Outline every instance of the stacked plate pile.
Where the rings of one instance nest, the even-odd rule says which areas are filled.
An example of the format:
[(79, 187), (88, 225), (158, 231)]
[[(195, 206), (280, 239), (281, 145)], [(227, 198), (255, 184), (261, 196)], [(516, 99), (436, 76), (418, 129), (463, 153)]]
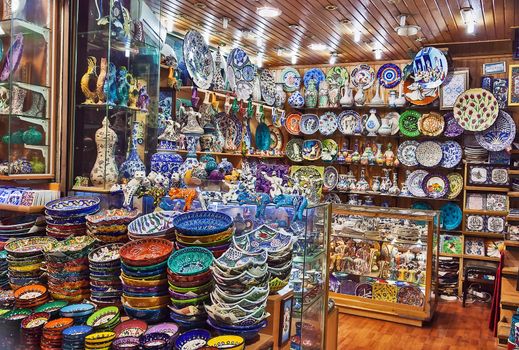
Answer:
[(128, 237), (133, 240), (148, 238), (161, 238), (171, 240), (174, 238), (174, 232), (173, 221), (174, 217), (178, 215), (178, 212), (174, 211), (162, 211), (160, 212), (155, 212), (139, 217), (131, 222), (128, 226)]
[(44, 325), (48, 322), (51, 316), (49, 313), (43, 312), (38, 312), (31, 315), (23, 319), (21, 323), (22, 343), (24, 349), (30, 349), (39, 350)]
[(45, 235), (45, 216), (38, 214), (30, 214), (26, 215), (22, 215), (4, 218), (0, 218), (0, 248), (4, 246), (6, 242), (10, 239), (22, 238), (32, 236), (40, 236)]
[(101, 241), (107, 243), (127, 242), (128, 238), (127, 229), (130, 222), (138, 217), (139, 213), (137, 209), (130, 210), (124, 209), (110, 209), (108, 210), (104, 209), (94, 214), (87, 215), (86, 218), (87, 233), (92, 236)]
[(48, 245), (44, 250), (47, 269), (49, 291), (54, 300), (66, 300), (70, 302), (78, 302), (88, 298), (90, 296), (89, 281), (89, 272), (88, 255), (94, 247), (95, 239), (89, 236), (74, 236), (65, 240)]
[(122, 290), (122, 284), (120, 279), (121, 269), (121, 265), (119, 251), (123, 244), (121, 243), (113, 243), (98, 248), (92, 251), (89, 255), (90, 278), (91, 300), (97, 304), (106, 306), (111, 305), (120, 305)]
[(74, 319), (74, 324), (79, 325), (84, 324), (89, 317), (93, 314), (95, 310), (95, 306), (91, 304), (87, 303), (83, 303), (79, 304), (74, 304), (68, 305), (60, 309), (59, 312), (60, 316)]
[(93, 327), (94, 332), (112, 332), (116, 326), (120, 323), (121, 319), (120, 311), (118, 307), (114, 306), (109, 306), (98, 310), (89, 316), (86, 321), (86, 325)]
[(63, 307), (67, 306), (68, 302), (66, 301), (50, 301), (34, 309), (34, 311), (38, 313), (41, 312), (45, 312), (50, 314), (51, 318), (55, 318), (59, 316), (60, 312), (60, 311)]
[(207, 316), (204, 306), (209, 300), (209, 295), (213, 288), (212, 271), (210, 270), (213, 260), (212, 252), (205, 248), (201, 247), (189, 247), (178, 250), (172, 254), (168, 260), (168, 271), (169, 292), (171, 299), (170, 314), (170, 318), (177, 323), (185, 328), (191, 328), (199, 326), (204, 326), (206, 324)]
[(46, 303), (49, 299), (49, 294), (46, 287), (42, 285), (35, 284), (22, 287), (18, 289), (14, 292), (15, 300), (15, 304), (17, 308), (26, 308), (31, 309), (37, 307)]
[(63, 343), (62, 348), (64, 350), (81, 350), (85, 349), (85, 337), (89, 335), (93, 331), (92, 327), (84, 325), (76, 325), (65, 329), (62, 333), (63, 334), (62, 343)]
[(234, 246), (240, 250), (250, 253), (258, 253), (262, 250), (266, 251), (268, 255), (267, 262), (270, 274), (269, 287), (271, 294), (277, 292), (288, 284), (289, 279), (292, 268), (292, 249), (294, 241), (294, 237), (288, 232), (274, 229), (265, 224), (250, 232), (240, 236), (233, 237)]
[(87, 231), (86, 222), (86, 216), (94, 213), (98, 211), (100, 207), (100, 201), (99, 197), (81, 196), (76, 197), (66, 197), (51, 201), (45, 205), (45, 210), (47, 226), (46, 230), (47, 235), (59, 239), (65, 239), (72, 236), (81, 236), (86, 235)]
[(474, 147), (466, 146), (464, 150), (464, 154), (465, 158), (468, 162), (472, 162), (476, 163), (481, 162), (486, 162), (488, 159), (488, 151), (481, 147)]
[(176, 232), (176, 239), (178, 248), (197, 246), (203, 247), (209, 249), (213, 254), (215, 258), (220, 257), (229, 247), (235, 230), (232, 218), (224, 213), (209, 211), (198, 211), (196, 212), (190, 212), (178, 215), (174, 218), (173, 222)]
[(249, 341), (255, 340), (259, 331), (266, 326), (268, 314), (265, 310), (269, 289), (270, 274), (268, 270), (267, 259), (268, 255), (266, 251), (262, 249), (255, 253), (249, 253), (231, 246), (222, 256), (214, 261), (212, 268), (215, 285), (214, 290), (211, 294), (212, 305), (206, 305), (206, 310), (208, 314), (208, 323), (221, 335), (231, 334), (240, 336)]
[(44, 262), (43, 247), (56, 242), (55, 238), (47, 237), (32, 237), (17, 239), (6, 244), (5, 249), (7, 252), (8, 273), (9, 283), (12, 289), (15, 290), (25, 285), (32, 284), (45, 284), (44, 271)]
[(167, 260), (170, 255), (173, 251), (173, 243), (165, 239), (157, 238), (146, 238), (132, 241), (126, 244), (120, 249), (121, 265), (122, 270), (121, 277), (123, 284), (123, 290), (122, 301), (126, 314), (131, 317), (144, 320), (149, 322), (158, 321), (164, 318), (167, 314), (167, 307), (169, 299), (167, 288), (166, 270)]
[(6, 250), (1, 250), (0, 253), (0, 290), (7, 289), (9, 288), (8, 269), (7, 256), (8, 254)]
[(58, 350), (62, 349), (62, 339), (63, 337), (62, 332), (63, 330), (72, 326), (74, 321), (72, 318), (59, 318), (46, 323), (43, 328), (43, 334), (41, 340), (41, 350)]
[(1, 329), (0, 336), (0, 343), (2, 349), (15, 349), (19, 346), (20, 342), (20, 334), (21, 336), (20, 328), (22, 320), (32, 314), (31, 310), (27, 309), (15, 309), (4, 314), (0, 316), (0, 325)]
[(110, 331), (104, 332), (98, 332), (89, 334), (85, 338), (85, 350), (110, 349), (113, 341), (115, 337), (115, 333)]

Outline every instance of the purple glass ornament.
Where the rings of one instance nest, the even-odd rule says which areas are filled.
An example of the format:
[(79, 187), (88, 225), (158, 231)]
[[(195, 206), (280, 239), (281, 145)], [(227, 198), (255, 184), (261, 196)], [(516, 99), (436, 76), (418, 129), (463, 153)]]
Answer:
[(0, 74), (0, 80), (4, 81), (8, 79), (10, 74), (16, 70), (21, 60), (22, 55), (23, 51), (23, 35), (19, 32), (16, 36), (15, 40), (12, 44), (7, 53), (2, 70)]

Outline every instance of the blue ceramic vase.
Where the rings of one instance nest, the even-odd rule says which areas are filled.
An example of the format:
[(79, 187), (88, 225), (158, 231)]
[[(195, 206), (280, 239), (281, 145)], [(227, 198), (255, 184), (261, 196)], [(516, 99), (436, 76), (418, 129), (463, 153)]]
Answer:
[(176, 173), (183, 162), (183, 158), (179, 154), (175, 152), (176, 148), (176, 142), (172, 141), (165, 140), (161, 140), (157, 149), (156, 153), (152, 155), (151, 160), (151, 171), (159, 173), (165, 176), (169, 179), (173, 173)]
[(138, 171), (146, 171), (146, 167), (140, 158), (137, 149), (137, 134), (139, 126), (139, 122), (135, 121), (133, 124), (131, 141), (128, 156), (121, 166), (119, 170), (119, 176), (122, 178), (130, 179), (134, 177), (135, 173)]

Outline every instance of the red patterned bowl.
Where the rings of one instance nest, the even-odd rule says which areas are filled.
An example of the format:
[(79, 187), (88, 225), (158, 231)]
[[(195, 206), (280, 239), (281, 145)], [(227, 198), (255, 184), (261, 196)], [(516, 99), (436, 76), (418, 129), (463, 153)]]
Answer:
[(126, 264), (132, 266), (147, 266), (157, 264), (166, 260), (173, 251), (174, 247), (173, 243), (167, 240), (158, 238), (150, 238), (148, 239), (143, 239), (132, 241), (124, 245), (120, 250), (120, 256), (122, 261)]

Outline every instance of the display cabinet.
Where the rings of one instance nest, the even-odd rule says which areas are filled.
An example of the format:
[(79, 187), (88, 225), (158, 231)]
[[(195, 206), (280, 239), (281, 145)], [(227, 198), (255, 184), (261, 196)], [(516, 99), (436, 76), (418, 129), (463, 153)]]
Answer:
[(431, 319), (436, 308), (437, 300), (438, 243), (440, 214), (436, 211), (333, 204), (331, 212), (329, 265), (330, 277), (330, 297), (334, 299), (341, 312), (421, 326), (423, 322)]
[(59, 51), (55, 44), (56, 26), (55, 28), (57, 0), (32, 0), (30, 1), (2, 1), (0, 22), (0, 131), (0, 180), (23, 179), (50, 179), (54, 178), (55, 156), (55, 117), (56, 101), (54, 88), (57, 70), (56, 59)]
[(112, 185), (130, 180), (138, 171), (145, 171), (156, 146), (158, 125), (157, 105), (159, 90), (160, 60), (161, 32), (160, 21), (148, 5), (150, 1), (140, 0), (112, 0), (108, 1), (88, 0), (74, 3), (74, 8), (76, 20), (73, 64), (71, 120), (71, 137), (72, 149), (70, 163), (70, 181), (73, 190), (101, 192), (108, 192)]

